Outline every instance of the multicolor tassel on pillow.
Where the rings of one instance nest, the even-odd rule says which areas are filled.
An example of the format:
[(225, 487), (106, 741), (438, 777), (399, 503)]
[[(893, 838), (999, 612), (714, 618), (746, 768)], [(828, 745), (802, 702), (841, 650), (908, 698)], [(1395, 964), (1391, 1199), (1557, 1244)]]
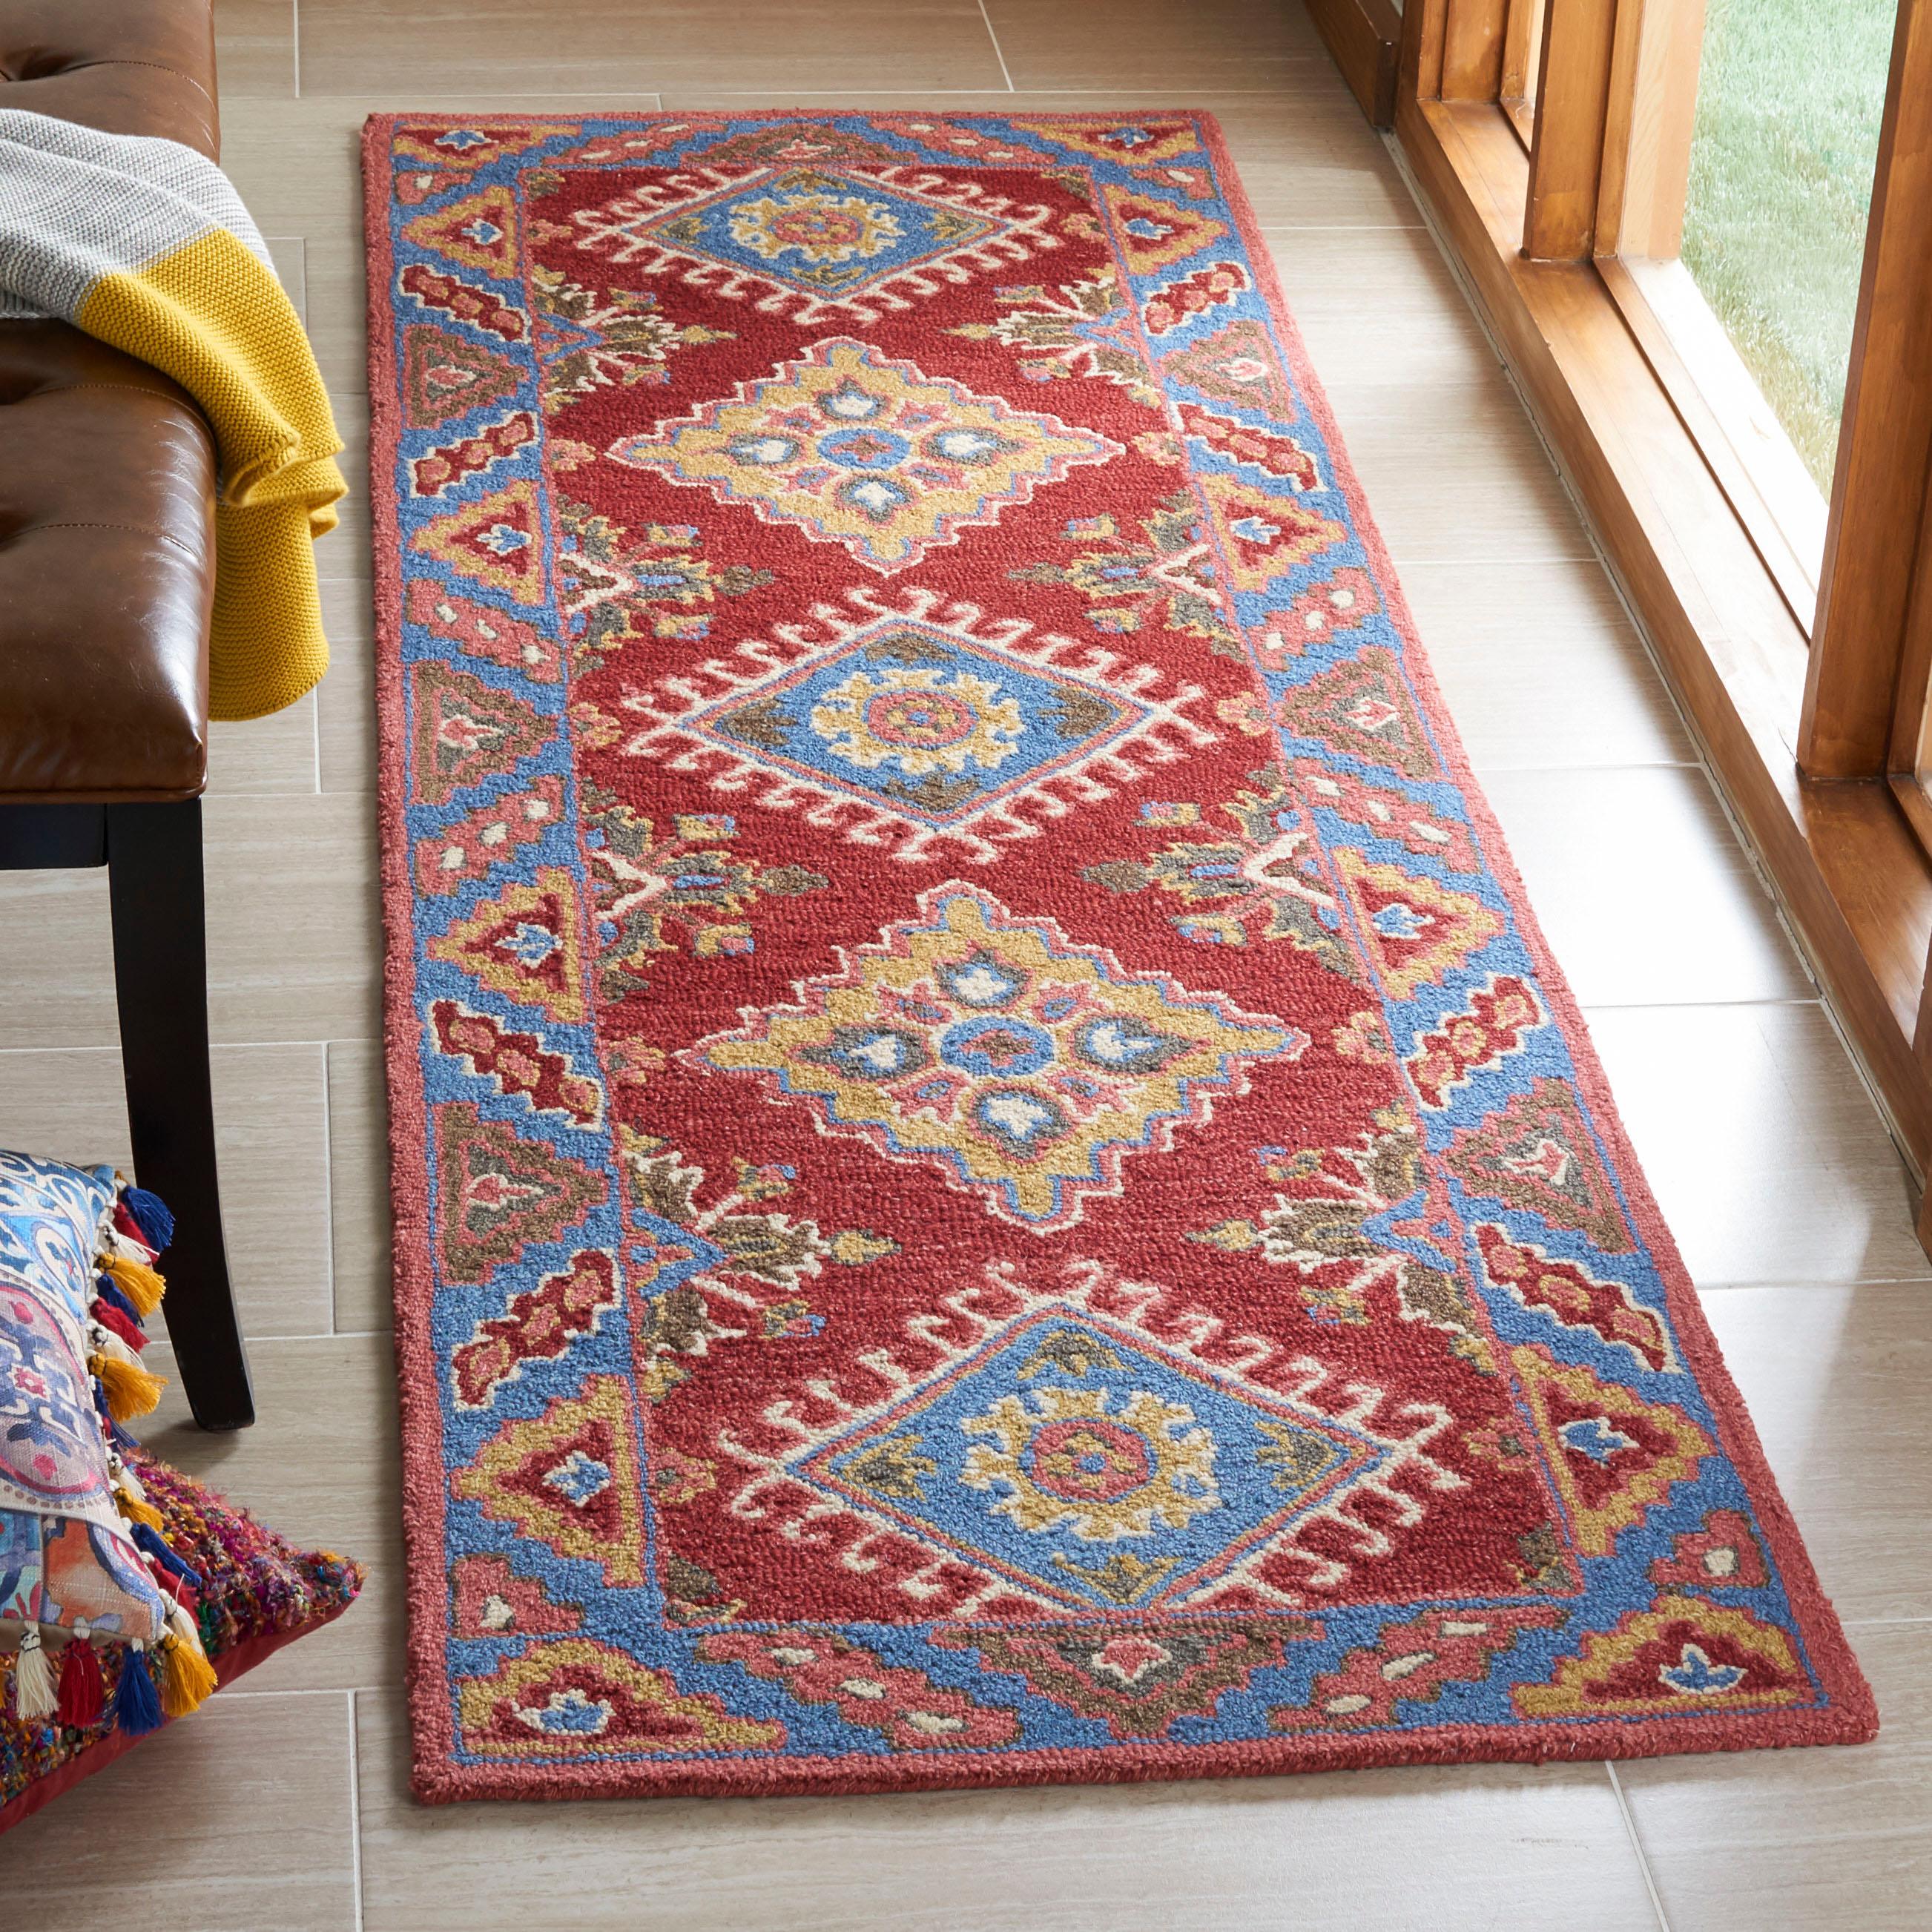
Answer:
[(176, 1594), (178, 1583), (198, 1592), (203, 1582), (200, 1575), (176, 1555), (158, 1533), (146, 1525), (136, 1524), (130, 1532), (132, 1540), (151, 1558), (151, 1564), (168, 1580), (164, 1586), (171, 1595)]
[(146, 1656), (146, 1646), (137, 1639), (123, 1648), (120, 1674), (114, 1700), (114, 1714), (118, 1729), (130, 1736), (140, 1736), (158, 1728), (164, 1720), (164, 1714)]
[(61, 1724), (82, 1729), (98, 1721), (105, 1707), (105, 1686), (85, 1618), (76, 1621), (63, 1656), (58, 1682), (57, 1718)]
[(108, 1450), (108, 1466), (116, 1507), (125, 1521), (160, 1532), (164, 1525), (161, 1515), (148, 1500), (139, 1480), (129, 1469), (117, 1448), (110, 1444)]
[(14, 1700), (16, 1714), (24, 1721), (36, 1721), (53, 1716), (58, 1706), (57, 1684), (38, 1626), (29, 1624), (24, 1633), (16, 1657), (14, 1676)]
[(134, 1308), (137, 1316), (143, 1321), (157, 1310), (165, 1291), (165, 1282), (152, 1266), (121, 1252), (110, 1252), (100, 1257), (101, 1272), (117, 1287)]
[(169, 1610), (167, 1632), (160, 1640), (159, 1651), (162, 1674), (160, 1695), (163, 1710), (170, 1718), (188, 1715), (196, 1708), (217, 1687), (217, 1676), (206, 1654), (195, 1621), (178, 1600)]
[(127, 1318), (130, 1323), (138, 1325), (141, 1318), (134, 1305), (110, 1277), (102, 1274), (96, 1281), (97, 1295), (94, 1306), (97, 1310), (103, 1306), (111, 1306)]
[(158, 1406), (164, 1386), (159, 1378), (146, 1371), (124, 1345), (94, 1324), (88, 1337), (92, 1350), (87, 1360), (88, 1371), (100, 1384), (112, 1420), (122, 1424), (152, 1412)]
[(98, 1294), (89, 1309), (90, 1318), (118, 1340), (137, 1355), (146, 1350), (148, 1339), (135, 1319)]
[[(116, 1226), (141, 1240), (154, 1256), (172, 1244), (176, 1226), (174, 1216), (159, 1197), (148, 1190), (123, 1184), (121, 1188), (115, 1216)], [(131, 1228), (122, 1226), (124, 1222), (132, 1222)]]

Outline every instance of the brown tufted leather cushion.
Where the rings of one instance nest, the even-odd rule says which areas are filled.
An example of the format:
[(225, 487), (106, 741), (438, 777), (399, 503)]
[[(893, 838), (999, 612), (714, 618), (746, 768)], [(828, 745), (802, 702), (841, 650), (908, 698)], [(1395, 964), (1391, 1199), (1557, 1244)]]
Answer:
[[(0, 802), (182, 798), (199, 794), (206, 780), (207, 620), (213, 590), (214, 458), (210, 432), (187, 394), (164, 376), (58, 322), (0, 322)], [(0, 0), (0, 103), (121, 133), (168, 136), (214, 155), (219, 144), (209, 0)]]
[(219, 137), (212, 7), (208, 0), (0, 0), (0, 105), (49, 115), (120, 134), (166, 136), (218, 157)]

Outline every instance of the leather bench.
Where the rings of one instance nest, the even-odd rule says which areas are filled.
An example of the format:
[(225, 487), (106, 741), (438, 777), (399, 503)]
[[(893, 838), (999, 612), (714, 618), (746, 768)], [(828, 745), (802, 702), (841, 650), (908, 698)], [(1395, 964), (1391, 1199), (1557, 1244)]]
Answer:
[[(61, 322), (0, 320), (0, 869), (106, 865), (107, 868), (124, 1078), (136, 1178), (175, 1210), (178, 1234), (167, 1256), (167, 1324), (185, 1392), (202, 1426), (232, 1429), (254, 1418), (222, 1237), (208, 1074), (200, 805), (207, 772), (208, 619), (214, 584), (215, 458), (211, 434), (193, 401), (172, 380)], [(166, 136), (215, 157), (219, 142), (211, 0), (0, 0), (0, 104), (122, 134)], [(10, 935), (16, 950), (33, 944), (31, 932)]]

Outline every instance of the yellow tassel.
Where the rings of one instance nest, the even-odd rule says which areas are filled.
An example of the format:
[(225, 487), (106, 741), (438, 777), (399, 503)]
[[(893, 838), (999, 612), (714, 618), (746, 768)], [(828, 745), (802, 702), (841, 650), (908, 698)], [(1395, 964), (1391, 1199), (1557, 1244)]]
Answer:
[(202, 1650), (197, 1638), (185, 1638), (180, 1634), (187, 1615), (178, 1604), (170, 1613), (168, 1633), (161, 1638), (158, 1648), (159, 1691), (163, 1712), (169, 1718), (178, 1718), (194, 1712), (218, 1687), (217, 1676)]
[(118, 1255), (143, 1265), (151, 1265), (154, 1258), (154, 1252), (143, 1244), (128, 1237), (117, 1228), (110, 1228), (103, 1244), (104, 1252), (101, 1264), (104, 1267), (106, 1255)]
[(152, 1268), (117, 1252), (105, 1258), (102, 1270), (130, 1301), (144, 1320), (153, 1313), (161, 1301), (166, 1286), (164, 1279)]
[(197, 1619), (194, 1613), (178, 1596), (170, 1600), (167, 1610), (167, 1623), (179, 1638), (206, 1661), (206, 1655)]
[(110, 1414), (117, 1423), (124, 1423), (152, 1412), (158, 1405), (164, 1385), (161, 1381), (137, 1365), (132, 1366), (101, 1352), (89, 1356), (87, 1365), (89, 1372), (100, 1379)]
[(127, 1365), (140, 1366), (140, 1357), (128, 1344), (103, 1324), (90, 1323), (87, 1333), (93, 1348), (100, 1354)]
[(160, 1512), (144, 1500), (137, 1498), (124, 1488), (115, 1490), (115, 1501), (120, 1514), (129, 1521), (145, 1525), (159, 1533), (164, 1528), (164, 1522)]

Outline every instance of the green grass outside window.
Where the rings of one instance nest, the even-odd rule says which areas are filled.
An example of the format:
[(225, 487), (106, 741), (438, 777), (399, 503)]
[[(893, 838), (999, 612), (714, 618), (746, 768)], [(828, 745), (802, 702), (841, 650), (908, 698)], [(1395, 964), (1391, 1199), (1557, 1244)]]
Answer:
[(1895, 12), (1894, 0), (1708, 0), (1682, 256), (1823, 492), (1830, 491)]

